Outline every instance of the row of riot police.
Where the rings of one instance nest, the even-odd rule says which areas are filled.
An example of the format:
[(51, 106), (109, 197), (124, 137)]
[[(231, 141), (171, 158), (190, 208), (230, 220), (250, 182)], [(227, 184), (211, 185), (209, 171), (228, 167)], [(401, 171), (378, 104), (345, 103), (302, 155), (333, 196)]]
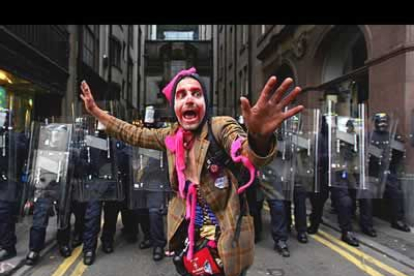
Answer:
[[(399, 122), (389, 114), (377, 113), (369, 120), (364, 104), (360, 104), (356, 116), (337, 116), (333, 102), (328, 102), (323, 115), (319, 109), (308, 109), (284, 122), (278, 132), (278, 153), (274, 161), (261, 171), (260, 191), (268, 203), (271, 216), (271, 231), (275, 244), (274, 249), (286, 257), (290, 256), (287, 241), (292, 221), (291, 208), (293, 204), (296, 233), (298, 241), (302, 243), (308, 243), (307, 234), (316, 234), (322, 219), (324, 205), (330, 194), (332, 203), (338, 217), (338, 221), (342, 234), (340, 239), (353, 246), (358, 246), (359, 242), (354, 233), (352, 226), (352, 219), (356, 212), (356, 207), (359, 206), (359, 224), (362, 232), (372, 237), (377, 235), (373, 223), (373, 199), (387, 198), (391, 205), (391, 227), (406, 232), (410, 231), (404, 216), (404, 198), (403, 189), (405, 148), (402, 139), (395, 133)], [(310, 226), (307, 228), (306, 203), (308, 197), (311, 203)]]
[[(101, 216), (103, 208), (104, 222), (101, 236), (102, 250), (106, 253), (112, 253), (118, 215), (121, 211), (123, 227), (122, 233), (128, 242), (137, 242), (139, 223), (144, 236), (139, 246), (142, 249), (153, 247), (153, 259), (157, 261), (163, 259), (166, 242), (164, 230), (164, 216), (166, 212), (170, 190), (167, 174), (166, 157), (158, 151), (132, 147), (108, 136), (100, 123), (90, 116), (84, 116), (73, 121), (66, 119), (56, 119), (51, 123), (46, 121), (45, 123), (33, 122), (30, 133), (19, 132), (10, 125), (12, 121), (6, 121), (0, 130), (1, 160), (0, 211), (0, 261), (14, 257), (16, 253), (15, 224), (19, 218), (33, 213), (33, 220), (30, 230), (29, 251), (26, 257), (26, 265), (33, 265), (38, 262), (41, 250), (45, 247), (46, 230), (48, 226), (50, 217), (56, 214), (57, 220), (57, 241), (60, 254), (64, 257), (70, 256), (73, 248), (83, 243), (84, 263), (89, 266), (94, 262), (98, 239), (101, 228)], [(75, 218), (74, 229), (71, 232), (71, 219), (73, 213)], [(146, 127), (162, 127), (162, 124), (153, 124)]]

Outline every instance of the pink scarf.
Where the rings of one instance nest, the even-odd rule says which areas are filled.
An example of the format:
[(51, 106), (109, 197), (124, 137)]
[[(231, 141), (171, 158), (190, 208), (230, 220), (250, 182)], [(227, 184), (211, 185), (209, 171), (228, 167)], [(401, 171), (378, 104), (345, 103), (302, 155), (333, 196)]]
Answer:
[(171, 135), (167, 136), (165, 140), (166, 146), (172, 153), (175, 153), (176, 169), (178, 180), (179, 196), (184, 199), (186, 199), (186, 219), (190, 221), (188, 228), (189, 245), (189, 249), (187, 253), (187, 257), (191, 260), (193, 257), (194, 246), (195, 218), (196, 207), (197, 193), (196, 186), (193, 182), (189, 185), (187, 195), (185, 195), (185, 190), (186, 178), (184, 172), (186, 167), (185, 160), (185, 149), (189, 150), (192, 148), (194, 141), (194, 134), (190, 131), (186, 131), (180, 126), (175, 135)]
[(178, 178), (179, 188), (179, 193), (182, 199), (186, 197), (184, 192), (185, 186), (185, 181), (186, 181), (184, 173), (186, 167), (185, 160), (185, 149), (190, 150), (193, 145), (194, 139), (193, 133), (190, 131), (185, 131), (180, 126), (176, 134), (167, 136), (165, 140), (166, 146), (172, 153), (175, 153), (176, 169)]

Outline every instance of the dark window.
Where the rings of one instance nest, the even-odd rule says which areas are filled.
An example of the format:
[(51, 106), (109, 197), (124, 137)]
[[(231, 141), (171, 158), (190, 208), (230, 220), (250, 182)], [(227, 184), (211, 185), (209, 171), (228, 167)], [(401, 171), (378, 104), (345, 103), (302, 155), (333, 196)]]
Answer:
[(132, 85), (133, 67), (133, 63), (131, 58), (128, 58), (128, 66), (127, 73), (128, 71), (127, 78), (127, 101), (128, 103), (132, 103)]
[(225, 61), (224, 52), (223, 45), (220, 45), (220, 53), (219, 58), (220, 62), (219, 60), (220, 66), (220, 77), (223, 77), (224, 73), (224, 59)]
[(111, 37), (110, 42), (110, 54), (111, 64), (121, 70), (121, 63), (122, 47), (121, 42), (116, 39), (113, 37)]
[(98, 66), (99, 66), (98, 62), (99, 58), (99, 25), (84, 25), (83, 32), (83, 49), (82, 54), (83, 52), (82, 58), (83, 62), (92, 68), (96, 71), (98, 71)]
[(133, 42), (134, 36), (133, 38), (134, 34), (133, 29), (133, 25), (128, 25), (128, 43), (129, 47), (133, 47)]

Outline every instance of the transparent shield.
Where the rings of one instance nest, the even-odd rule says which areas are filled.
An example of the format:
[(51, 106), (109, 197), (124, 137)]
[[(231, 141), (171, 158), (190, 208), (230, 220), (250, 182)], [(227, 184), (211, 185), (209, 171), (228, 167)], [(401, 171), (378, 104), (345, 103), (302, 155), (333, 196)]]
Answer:
[(85, 134), (85, 148), (82, 155), (83, 161), (86, 167), (82, 176), (80, 196), (81, 201), (85, 202), (92, 201), (120, 201), (124, 199), (124, 196), (122, 184), (118, 178), (118, 169), (116, 151), (116, 141), (105, 134), (104, 132), (97, 131), (92, 134)]
[(161, 151), (142, 148), (134, 148), (131, 163), (132, 168), (131, 173), (132, 174), (130, 187), (128, 204), (130, 209), (149, 208), (157, 208), (160, 206), (166, 206), (165, 202), (168, 196), (171, 192), (171, 188), (169, 183), (168, 174), (167, 162), (165, 154)]
[(27, 160), (29, 140), (24, 131), (16, 128), (11, 118), (9, 110), (4, 110), (0, 110), (0, 200), (10, 202), (15, 202), (19, 204), (22, 199), (22, 194), (25, 189), (24, 187), (26, 183), (25, 179), (22, 177), (24, 173)]
[[(396, 172), (394, 164), (397, 164), (396, 160), (399, 153), (404, 154), (404, 149), (403, 144), (395, 140), (395, 136), (398, 123), (391, 114), (384, 114), (384, 121), (376, 121), (375, 116), (366, 127), (361, 128), (362, 132), (360, 137), (365, 137), (365, 141), (360, 144), (364, 146), (365, 158), (362, 169), (361, 178), (358, 194), (358, 198), (382, 198), (384, 193), (386, 183), (396, 177)], [(393, 153), (395, 153), (394, 162), (393, 164)], [(395, 172), (391, 175), (391, 169)]]
[(298, 129), (292, 138), (294, 149), (294, 161), (295, 183), (295, 188), (297, 187), (305, 191), (310, 192), (318, 193), (320, 189), (319, 173), (318, 169), (318, 152), (320, 133), (319, 133), (321, 122), (321, 113), (319, 109), (306, 109), (298, 115), (299, 122), (298, 123)]
[(31, 158), (30, 165), (30, 183), (34, 202), (39, 198), (49, 198), (58, 204), (59, 213), (58, 220), (58, 228), (67, 228), (69, 211), (68, 206), (71, 201), (69, 180), (70, 178), (69, 171), (70, 151), (73, 128), (73, 124), (53, 123), (49, 124), (39, 123), (34, 123), (32, 135), (32, 141), (30, 149), (33, 152), (29, 154)]
[(277, 154), (271, 163), (262, 168), (260, 186), (263, 192), (268, 199), (288, 200), (290, 201), (293, 197), (293, 187), (295, 179), (294, 166), (295, 168), (294, 159), (294, 151), (295, 149), (293, 141), (297, 131), (297, 118), (291, 117), (283, 122), (282, 126), (277, 131)]

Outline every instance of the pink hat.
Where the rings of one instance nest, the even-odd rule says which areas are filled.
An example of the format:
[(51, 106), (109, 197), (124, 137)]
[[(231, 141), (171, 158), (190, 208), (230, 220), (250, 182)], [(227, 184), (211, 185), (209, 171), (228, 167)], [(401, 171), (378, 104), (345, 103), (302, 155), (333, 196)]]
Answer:
[(170, 104), (172, 103), (172, 99), (174, 94), (174, 91), (171, 90), (173, 90), (177, 80), (183, 76), (194, 74), (196, 73), (196, 69), (194, 67), (190, 67), (192, 68), (186, 70), (182, 70), (176, 74), (176, 76), (164, 87), (162, 91), (163, 93), (166, 97)]

